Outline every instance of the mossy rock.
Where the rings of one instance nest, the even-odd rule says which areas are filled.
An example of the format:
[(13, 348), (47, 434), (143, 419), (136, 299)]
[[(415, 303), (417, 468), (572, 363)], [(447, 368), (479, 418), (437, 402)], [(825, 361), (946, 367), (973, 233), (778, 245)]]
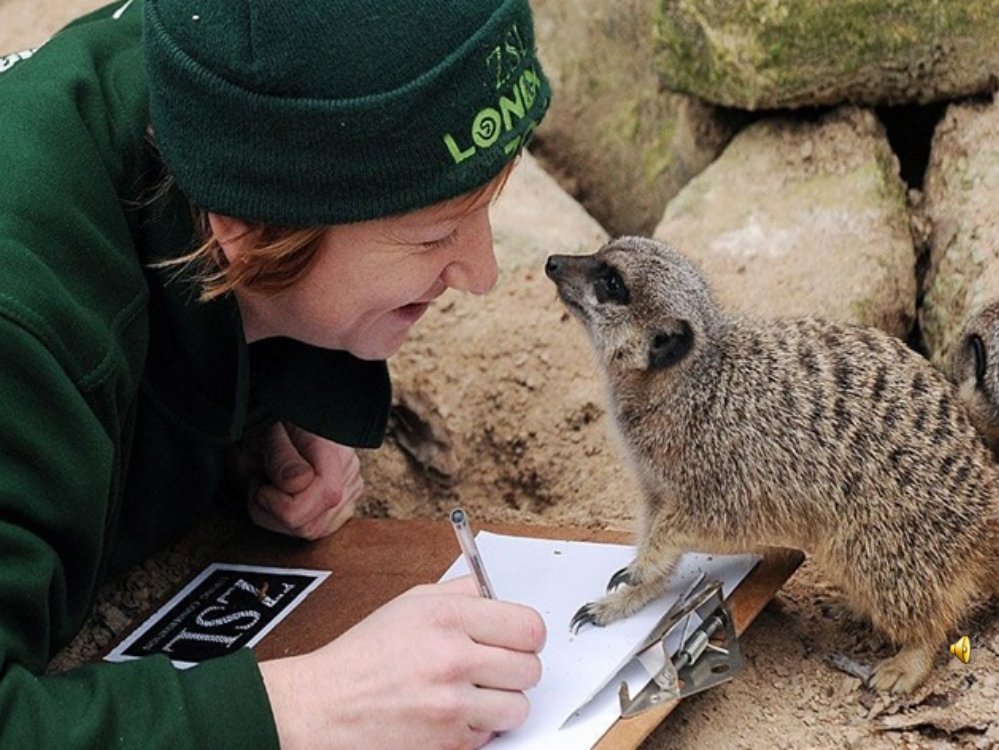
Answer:
[(662, 90), (653, 66), (652, 35), (654, 4), (645, 0), (535, 0), (533, 4), (539, 56), (553, 86), (553, 104), (537, 132), (533, 149), (549, 171), (612, 234), (651, 233), (668, 200), (713, 159), (729, 139), (737, 124), (712, 107)]
[(654, 234), (698, 262), (723, 307), (746, 314), (773, 317), (810, 315), (880, 328), (903, 339), (909, 335), (916, 313), (915, 251), (909, 227), (905, 190), (883, 129), (871, 111), (845, 106), (816, 119), (771, 116), (742, 130), (717, 160), (670, 202)]
[(828, 105), (847, 102), (874, 105), (892, 105), (949, 99), (995, 90), (999, 71), (999, 3), (994, 0), (845, 0), (836, 3), (825, 0), (660, 0), (655, 21), (656, 66), (666, 88), (696, 95), (717, 104), (753, 110)]
[(949, 372), (955, 344), (966, 320), (980, 308), (999, 298), (999, 181), (999, 104), (970, 102), (950, 106), (934, 137), (925, 186), (926, 209), (931, 225), (929, 266), (924, 285), (925, 294), (920, 313), (922, 333), (929, 356), (939, 366)]

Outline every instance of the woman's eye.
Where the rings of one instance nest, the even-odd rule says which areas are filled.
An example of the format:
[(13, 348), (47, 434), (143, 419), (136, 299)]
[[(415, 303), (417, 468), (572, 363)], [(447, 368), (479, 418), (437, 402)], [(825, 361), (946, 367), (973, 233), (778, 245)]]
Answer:
[(428, 249), (438, 249), (450, 246), (457, 240), (457, 231), (452, 231), (452, 232), (438, 239), (423, 243), (423, 246)]

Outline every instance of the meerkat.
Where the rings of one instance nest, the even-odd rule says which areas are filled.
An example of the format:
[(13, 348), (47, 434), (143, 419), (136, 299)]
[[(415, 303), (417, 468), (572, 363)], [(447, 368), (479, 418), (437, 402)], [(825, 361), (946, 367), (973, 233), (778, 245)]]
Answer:
[(632, 614), (658, 596), (681, 554), (690, 551), (717, 553), (753, 551), (768, 545), (806, 550), (844, 591), (850, 609), (865, 615), (901, 649), (875, 666), (870, 685), (879, 690), (908, 693), (926, 678), (949, 633), (981, 593), (999, 593), (999, 476), (952, 383), (923, 357), (884, 331), (813, 318), (758, 320), (721, 311), (696, 265), (676, 251), (650, 238), (626, 237), (608, 243), (592, 256), (550, 256), (545, 268), (566, 308), (586, 327), (605, 381), (612, 427), (640, 487), (639, 530), (635, 559), (611, 578), (606, 597), (582, 606), (569, 627), (607, 624)]
[(995, 457), (999, 460), (999, 301), (994, 301), (973, 314), (965, 323), (953, 356), (952, 376), (959, 390), (959, 394), (967, 406), (973, 423)]

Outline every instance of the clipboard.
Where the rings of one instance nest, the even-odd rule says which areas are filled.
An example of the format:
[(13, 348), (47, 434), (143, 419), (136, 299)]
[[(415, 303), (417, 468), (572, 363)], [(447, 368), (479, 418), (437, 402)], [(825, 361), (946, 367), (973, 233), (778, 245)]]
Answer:
[[(330, 575), (253, 648), (260, 660), (285, 657), (308, 652), (328, 643), (386, 603), (416, 585), (438, 581), (460, 552), (451, 525), (447, 520), (352, 519), (332, 537), (312, 543), (268, 533), (250, 525), (240, 525), (238, 531), (213, 554), (214, 561), (238, 564), (332, 571)], [(726, 601), (737, 635), (741, 635), (803, 561), (804, 554), (796, 550), (770, 548), (760, 551), (764, 557)], [(680, 702), (673, 699), (631, 718), (619, 718), (594, 747), (598, 750), (629, 750), (638, 747)], [(480, 523), (476, 529), (507, 535), (585, 542), (634, 543), (630, 533), (586, 528)]]

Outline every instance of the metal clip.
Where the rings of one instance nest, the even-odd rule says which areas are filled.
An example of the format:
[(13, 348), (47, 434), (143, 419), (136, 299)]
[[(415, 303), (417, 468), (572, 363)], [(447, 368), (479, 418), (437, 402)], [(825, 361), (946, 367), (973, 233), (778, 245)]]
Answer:
[[(679, 699), (731, 680), (742, 667), (742, 657), (730, 612), (724, 605), (721, 582), (712, 581), (699, 591), (689, 590), (663, 617), (646, 643), (648, 648), (659, 640), (665, 656), (665, 665), (632, 700), (626, 681), (619, 685), (619, 699), (622, 717), (631, 717), (669, 701)], [(680, 647), (675, 655), (670, 654), (667, 644), (668, 637), (682, 622), (683, 628)], [(693, 615), (698, 615), (700, 621), (697, 627), (689, 634)], [(703, 577), (694, 583), (699, 584)]]

